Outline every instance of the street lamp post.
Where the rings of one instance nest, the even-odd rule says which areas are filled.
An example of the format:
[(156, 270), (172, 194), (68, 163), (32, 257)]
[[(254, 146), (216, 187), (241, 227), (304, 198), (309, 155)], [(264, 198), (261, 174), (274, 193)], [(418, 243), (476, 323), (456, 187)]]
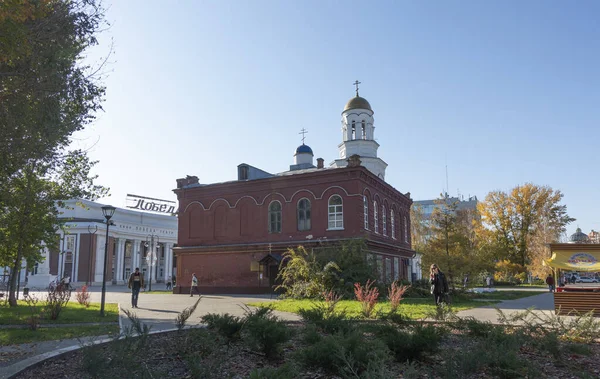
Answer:
[[(149, 279), (149, 291), (151, 291), (152, 280), (152, 276), (153, 268), (157, 260), (156, 254), (156, 250), (159, 246), (159, 236), (151, 234), (146, 237), (145, 247), (150, 247), (150, 251), (147, 254), (146, 258), (146, 262), (150, 272)], [(154, 242), (155, 237), (156, 239), (156, 246)], [(150, 243), (148, 240), (149, 237)]]
[(85, 284), (91, 285), (93, 281), (92, 282), (91, 276), (92, 278), (92, 255), (93, 257), (92, 250), (92, 240), (96, 233), (98, 229), (98, 227), (96, 224), (92, 229), (91, 225), (88, 225), (89, 239), (89, 248), (88, 252), (89, 256), (88, 261), (88, 280)]
[(105, 248), (103, 269), (102, 282), (101, 306), (100, 313), (101, 316), (104, 316), (105, 301), (106, 285), (106, 276), (107, 262), (108, 252), (109, 232), (110, 220), (114, 214), (116, 209), (115, 207), (108, 205), (102, 207), (102, 212), (106, 220), (106, 235)]
[(62, 249), (60, 255), (60, 271), (59, 280), (62, 280), (63, 275), (64, 271), (64, 263), (65, 248), (65, 244), (66, 236), (64, 231), (61, 239), (62, 241)]

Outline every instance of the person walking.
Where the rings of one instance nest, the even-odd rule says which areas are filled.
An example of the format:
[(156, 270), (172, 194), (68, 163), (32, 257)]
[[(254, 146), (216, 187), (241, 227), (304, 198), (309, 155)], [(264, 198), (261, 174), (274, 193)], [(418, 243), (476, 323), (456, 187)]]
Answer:
[(139, 270), (139, 268), (135, 268), (135, 272), (130, 275), (128, 282), (128, 286), (132, 291), (132, 308), (138, 308), (138, 303), (139, 293), (142, 287), (144, 287), (144, 279), (143, 275)]
[(190, 292), (190, 297), (193, 297), (193, 293), (196, 292), (199, 296), (200, 294), (200, 293), (198, 289), (198, 280), (195, 273), (193, 273), (192, 276), (192, 280)]
[(443, 272), (439, 268), (436, 264), (432, 264), (430, 268), (430, 275), (431, 293), (434, 297), (435, 303), (439, 306), (442, 302), (446, 302), (445, 298), (448, 292), (448, 284), (445, 276)]
[(169, 276), (166, 282), (166, 289), (168, 290), (172, 289), (172, 285), (171, 276)]
[(547, 284), (549, 288), (549, 292), (554, 292), (554, 286), (555, 282), (554, 279), (551, 274), (549, 274), (546, 279), (546, 284)]

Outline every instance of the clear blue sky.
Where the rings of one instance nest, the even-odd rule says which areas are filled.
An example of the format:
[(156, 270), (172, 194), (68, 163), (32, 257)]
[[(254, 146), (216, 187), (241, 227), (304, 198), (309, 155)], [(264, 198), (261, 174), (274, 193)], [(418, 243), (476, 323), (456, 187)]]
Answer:
[(175, 178), (196, 174), (204, 184), (236, 179), (236, 166), (242, 161), (273, 173), (287, 170), (300, 139), (300, 128), (308, 129), (306, 143), (328, 164), (338, 156), (338, 145), (341, 141), (340, 114), (346, 101), (354, 95), (353, 80), (362, 81), (360, 94), (369, 100), (375, 112), (375, 136), (380, 145), (379, 156), (388, 163), (386, 180), (401, 192), (410, 192), (413, 200), (436, 198), (446, 186), (444, 165), (448, 164), (450, 194), (476, 195), (482, 200), (490, 190), (506, 190), (528, 181), (562, 190), (569, 214), (578, 220), (568, 228), (570, 234), (579, 224), (585, 232), (600, 229), (598, 160), (600, 135), (600, 2), (518, 1), (353, 2), (345, 1), (106, 1), (111, 28), (101, 36), (102, 46), (89, 54), (92, 60), (105, 53), (112, 38), (115, 52), (110, 59), (106, 101), (97, 122), (75, 138), (74, 146), (89, 148), (92, 158), (100, 160), (96, 170), (100, 183), (111, 187), (111, 204), (124, 207), (126, 193), (174, 200)]

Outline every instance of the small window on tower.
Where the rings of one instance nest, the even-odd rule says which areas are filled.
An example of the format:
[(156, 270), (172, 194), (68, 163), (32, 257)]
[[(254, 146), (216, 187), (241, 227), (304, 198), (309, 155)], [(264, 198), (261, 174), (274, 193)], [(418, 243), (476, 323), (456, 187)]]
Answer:
[(355, 121), (352, 121), (352, 132), (351, 139), (354, 140), (356, 139), (356, 126)]
[(362, 139), (366, 140), (367, 139), (366, 134), (366, 123), (364, 119), (362, 122)]

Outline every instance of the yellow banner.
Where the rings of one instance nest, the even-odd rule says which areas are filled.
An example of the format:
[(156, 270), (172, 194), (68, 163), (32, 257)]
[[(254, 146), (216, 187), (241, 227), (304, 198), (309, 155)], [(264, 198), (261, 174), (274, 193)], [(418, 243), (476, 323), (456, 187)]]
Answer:
[(596, 251), (579, 251), (581, 252), (573, 251), (554, 251), (552, 257), (549, 259), (544, 260), (544, 264), (556, 268), (574, 271), (599, 272), (600, 270), (600, 252)]

